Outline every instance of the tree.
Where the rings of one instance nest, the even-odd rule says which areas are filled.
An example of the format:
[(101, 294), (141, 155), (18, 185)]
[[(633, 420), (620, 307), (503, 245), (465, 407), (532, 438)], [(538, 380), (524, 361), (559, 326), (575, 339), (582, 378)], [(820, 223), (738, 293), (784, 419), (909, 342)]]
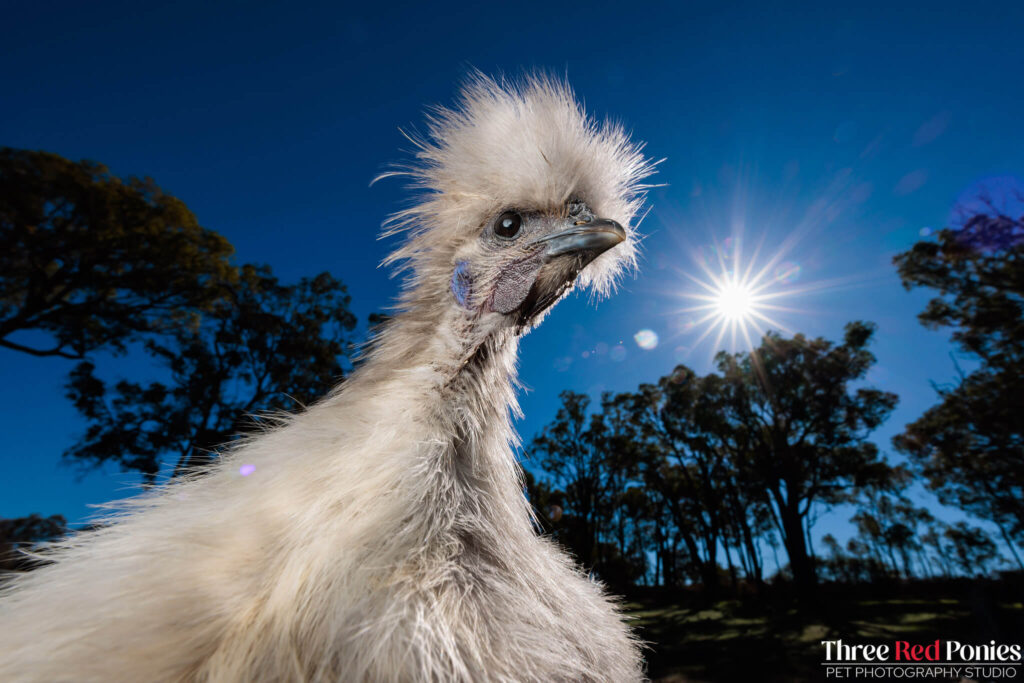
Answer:
[(140, 471), (148, 484), (155, 481), (165, 457), (174, 460), (173, 477), (208, 463), (218, 449), (254, 424), (254, 412), (283, 410), (315, 400), (344, 376), (344, 363), (352, 348), (347, 336), (357, 323), (349, 308), (350, 299), (343, 285), (327, 273), (301, 280), (297, 285), (282, 285), (267, 267), (244, 266), (233, 286), (206, 311), (183, 312), (176, 327), (165, 335), (146, 340), (145, 348), (166, 370), (170, 380), (144, 383), (122, 380), (111, 386), (96, 375), (96, 365), (87, 361), (76, 366), (67, 385), (68, 396), (90, 423), (84, 438), (64, 455), (85, 463), (117, 462), (123, 469)]
[(916, 243), (911, 249), (893, 258), (905, 288), (926, 287), (936, 290), (939, 295), (931, 300), (918, 318), (929, 328), (949, 327), (953, 329), (952, 338), (964, 351), (979, 356), (987, 366), (1001, 367), (1021, 361), (1024, 348), (1024, 216), (1015, 219), (1001, 213), (990, 204), (988, 210), (973, 215), (958, 229), (947, 228), (939, 232), (935, 241), (925, 240)]
[(643, 572), (642, 565), (631, 565), (625, 556), (630, 555), (642, 563), (642, 553), (632, 552), (633, 521), (628, 518), (627, 509), (639, 506), (640, 502), (630, 498), (629, 488), (637, 472), (632, 424), (620, 398), (608, 393), (603, 397), (601, 411), (591, 413), (589, 396), (565, 390), (561, 395), (562, 404), (551, 424), (547, 425), (531, 444), (530, 453), (551, 477), (551, 484), (542, 489), (534, 482), (533, 489), (562, 511), (559, 522), (552, 525), (556, 537), (575, 554), (580, 563), (599, 574), (607, 581), (619, 584), (633, 580)]
[(757, 514), (757, 503), (746, 496), (749, 491), (737, 481), (731, 459), (730, 440), (733, 435), (723, 411), (722, 378), (716, 375), (698, 377), (690, 369), (680, 365), (656, 385), (642, 384), (631, 400), (633, 418), (645, 440), (644, 479), (651, 492), (672, 516), (675, 531), (701, 581), (709, 591), (715, 592), (719, 578), (718, 552), (722, 548), (732, 569), (729, 544), (735, 544), (750, 577), (757, 581), (761, 580), (761, 564), (754, 540), (750, 517)]
[(990, 565), (999, 557), (994, 543), (982, 529), (968, 525), (966, 522), (960, 521), (953, 525), (946, 527), (943, 535), (951, 544), (953, 554), (959, 567), (965, 576), (986, 575), (990, 570)]
[(895, 577), (901, 572), (907, 580), (914, 576), (914, 557), (924, 573), (929, 566), (919, 539), (918, 527), (922, 525), (926, 528), (936, 520), (926, 508), (917, 507), (905, 496), (904, 491), (910, 480), (909, 474), (902, 468), (892, 468), (899, 483), (867, 486), (864, 492), (863, 506), (851, 519), (858, 531), (858, 539), (880, 565), (887, 566), (888, 571)]
[(897, 395), (867, 387), (851, 388), (852, 383), (863, 378), (875, 360), (867, 347), (875, 329), (869, 324), (854, 321), (846, 326), (843, 343), (838, 345), (821, 338), (810, 340), (799, 334), (789, 340), (769, 332), (758, 347), (748, 353), (718, 354), (717, 364), (724, 381), (722, 409), (732, 434), (735, 464), (743, 477), (765, 491), (768, 506), (789, 557), (794, 580), (801, 590), (808, 592), (817, 581), (809, 544), (812, 509), (817, 505), (829, 506), (854, 499), (856, 490), (886, 475), (888, 470), (875, 445), (866, 439), (886, 418), (896, 405)]
[[(87, 161), (72, 162), (51, 153), (0, 148), (0, 346), (34, 355), (80, 359), (101, 346), (123, 351), (125, 344), (137, 335), (166, 327), (182, 309), (201, 307), (219, 294), (219, 283), (234, 277), (228, 260), (233, 248), (223, 237), (198, 225), (195, 217), (181, 201), (165, 194), (151, 179), (117, 179), (102, 165)], [(52, 337), (48, 342), (18, 335), (32, 330)]]
[(888, 568), (879, 560), (871, 547), (860, 537), (850, 539), (847, 546), (848, 553), (844, 551), (835, 537), (830, 534), (822, 536), (822, 543), (828, 551), (828, 555), (818, 559), (819, 574), (824, 578), (847, 583), (865, 583), (878, 581), (887, 577), (889, 573)]
[(1024, 429), (1024, 277), (1024, 217), (1014, 219), (995, 209), (990, 202), (987, 209), (972, 216), (960, 228), (940, 230), (936, 241), (921, 241), (894, 259), (905, 288), (930, 287), (939, 293), (918, 317), (928, 328), (948, 327), (961, 350), (979, 359), (980, 367), (951, 387), (936, 387), (941, 400), (893, 440), (895, 447), (909, 455), (943, 503), (959, 505), (964, 510), (995, 523), (1021, 569), (1024, 565), (1013, 545), (1024, 539)]

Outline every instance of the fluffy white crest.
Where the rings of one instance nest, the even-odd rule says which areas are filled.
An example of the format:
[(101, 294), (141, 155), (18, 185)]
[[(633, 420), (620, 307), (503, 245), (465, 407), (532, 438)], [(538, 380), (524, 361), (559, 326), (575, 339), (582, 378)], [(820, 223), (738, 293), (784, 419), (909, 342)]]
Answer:
[(648, 186), (641, 181), (653, 173), (655, 165), (641, 153), (643, 145), (632, 141), (619, 123), (597, 121), (586, 113), (567, 84), (550, 76), (534, 75), (517, 82), (499, 82), (477, 72), (465, 83), (454, 108), (436, 107), (428, 117), (427, 136), (409, 136), (417, 147), (415, 162), (379, 177), (402, 175), (413, 177), (413, 185), (425, 191), (418, 204), (391, 217), (386, 226), (385, 236), (408, 230), (411, 239), (384, 262), (388, 264), (400, 262), (417, 273), (417, 281), (438, 266), (443, 276), (451, 256), (463, 241), (476, 238), (485, 222), (504, 209), (561, 212), (569, 200), (582, 200), (599, 216), (615, 220), (627, 229), (628, 240), (600, 257), (582, 272), (577, 283), (604, 293), (612, 284), (617, 273), (635, 262), (636, 240), (635, 222)]

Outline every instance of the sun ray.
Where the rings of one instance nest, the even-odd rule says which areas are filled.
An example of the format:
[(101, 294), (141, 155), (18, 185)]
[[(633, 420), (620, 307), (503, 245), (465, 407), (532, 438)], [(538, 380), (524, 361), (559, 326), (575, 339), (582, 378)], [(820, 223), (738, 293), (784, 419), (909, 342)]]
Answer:
[(725, 319), (721, 319), (719, 327), (719, 331), (712, 346), (712, 355), (714, 355), (715, 351), (719, 346), (727, 328), (727, 322)]
[(793, 331), (779, 321), (764, 315), (759, 312), (753, 312), (752, 315), (757, 318), (766, 322), (769, 326), (778, 328), (788, 334), (793, 334)]
[(767, 310), (784, 312), (788, 313), (805, 314), (813, 314), (813, 311), (806, 309), (795, 308), (787, 306), (781, 306), (773, 304), (760, 304), (758, 307), (759, 310)]
[[(705, 329), (705, 330), (694, 342), (692, 346), (695, 347), (697, 346), (717, 328), (719, 321), (715, 321)], [(714, 346), (717, 346), (718, 342), (717, 339)], [(704, 321), (711, 319), (710, 317)]]
[(753, 343), (750, 336), (748, 328), (745, 325), (742, 330), (743, 335), (746, 346), (749, 348), (753, 347)]

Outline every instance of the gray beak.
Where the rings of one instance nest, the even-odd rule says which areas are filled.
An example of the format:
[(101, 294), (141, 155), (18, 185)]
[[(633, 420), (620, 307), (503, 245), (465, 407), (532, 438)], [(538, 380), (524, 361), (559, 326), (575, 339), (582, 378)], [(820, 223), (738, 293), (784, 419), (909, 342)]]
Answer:
[(626, 240), (626, 232), (620, 224), (610, 219), (597, 218), (536, 239), (529, 246), (540, 247), (530, 259), (535, 259), (532, 274), (532, 282), (523, 299), (516, 299), (515, 305), (503, 305), (493, 309), (505, 313), (518, 310), (518, 324), (525, 328), (534, 318), (545, 310), (571, 288), (580, 271), (604, 252)]
[(611, 219), (597, 218), (584, 224), (574, 226), (565, 230), (536, 239), (532, 244), (545, 245), (544, 257), (548, 260), (567, 254), (577, 254), (585, 257), (586, 263), (626, 239), (626, 232), (620, 224)]

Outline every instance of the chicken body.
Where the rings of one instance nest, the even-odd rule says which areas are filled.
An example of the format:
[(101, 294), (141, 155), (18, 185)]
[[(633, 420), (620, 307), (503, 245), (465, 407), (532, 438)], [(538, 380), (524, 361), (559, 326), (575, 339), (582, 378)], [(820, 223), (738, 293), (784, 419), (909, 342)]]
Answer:
[(0, 601), (0, 681), (24, 683), (334, 681), (631, 681), (643, 677), (638, 647), (612, 601), (551, 542), (536, 535), (514, 452), (515, 362), (520, 337), (577, 283), (603, 290), (633, 253), (633, 219), (650, 166), (620, 129), (588, 119), (564, 84), (536, 78), (516, 89), (479, 77), (464, 90), (461, 108), (434, 115), (431, 142), (420, 141), (419, 169), (407, 172), (432, 192), (394, 221), (411, 236), (394, 258), (410, 268), (397, 315), (386, 326), (355, 373), (326, 399), (227, 450), (208, 471), (123, 503), (107, 526), (60, 543), (49, 553), (53, 563), (11, 581)]
[[(510, 442), (509, 405), (513, 399), (509, 371), (515, 349), (510, 347), (452, 381), (448, 349), (409, 350), (408, 363), (383, 370), (367, 365), (334, 396), (231, 454), (211, 474), (139, 501), (123, 520), (73, 544), (58, 563), (25, 576), (4, 605), (0, 680), (11, 681), (486, 681), (631, 680), (640, 677), (636, 646), (598, 585), (579, 573), (564, 554), (534, 532)], [(479, 405), (490, 406), (468, 430), (462, 413)], [(238, 473), (242, 464), (256, 466), (248, 477)]]

